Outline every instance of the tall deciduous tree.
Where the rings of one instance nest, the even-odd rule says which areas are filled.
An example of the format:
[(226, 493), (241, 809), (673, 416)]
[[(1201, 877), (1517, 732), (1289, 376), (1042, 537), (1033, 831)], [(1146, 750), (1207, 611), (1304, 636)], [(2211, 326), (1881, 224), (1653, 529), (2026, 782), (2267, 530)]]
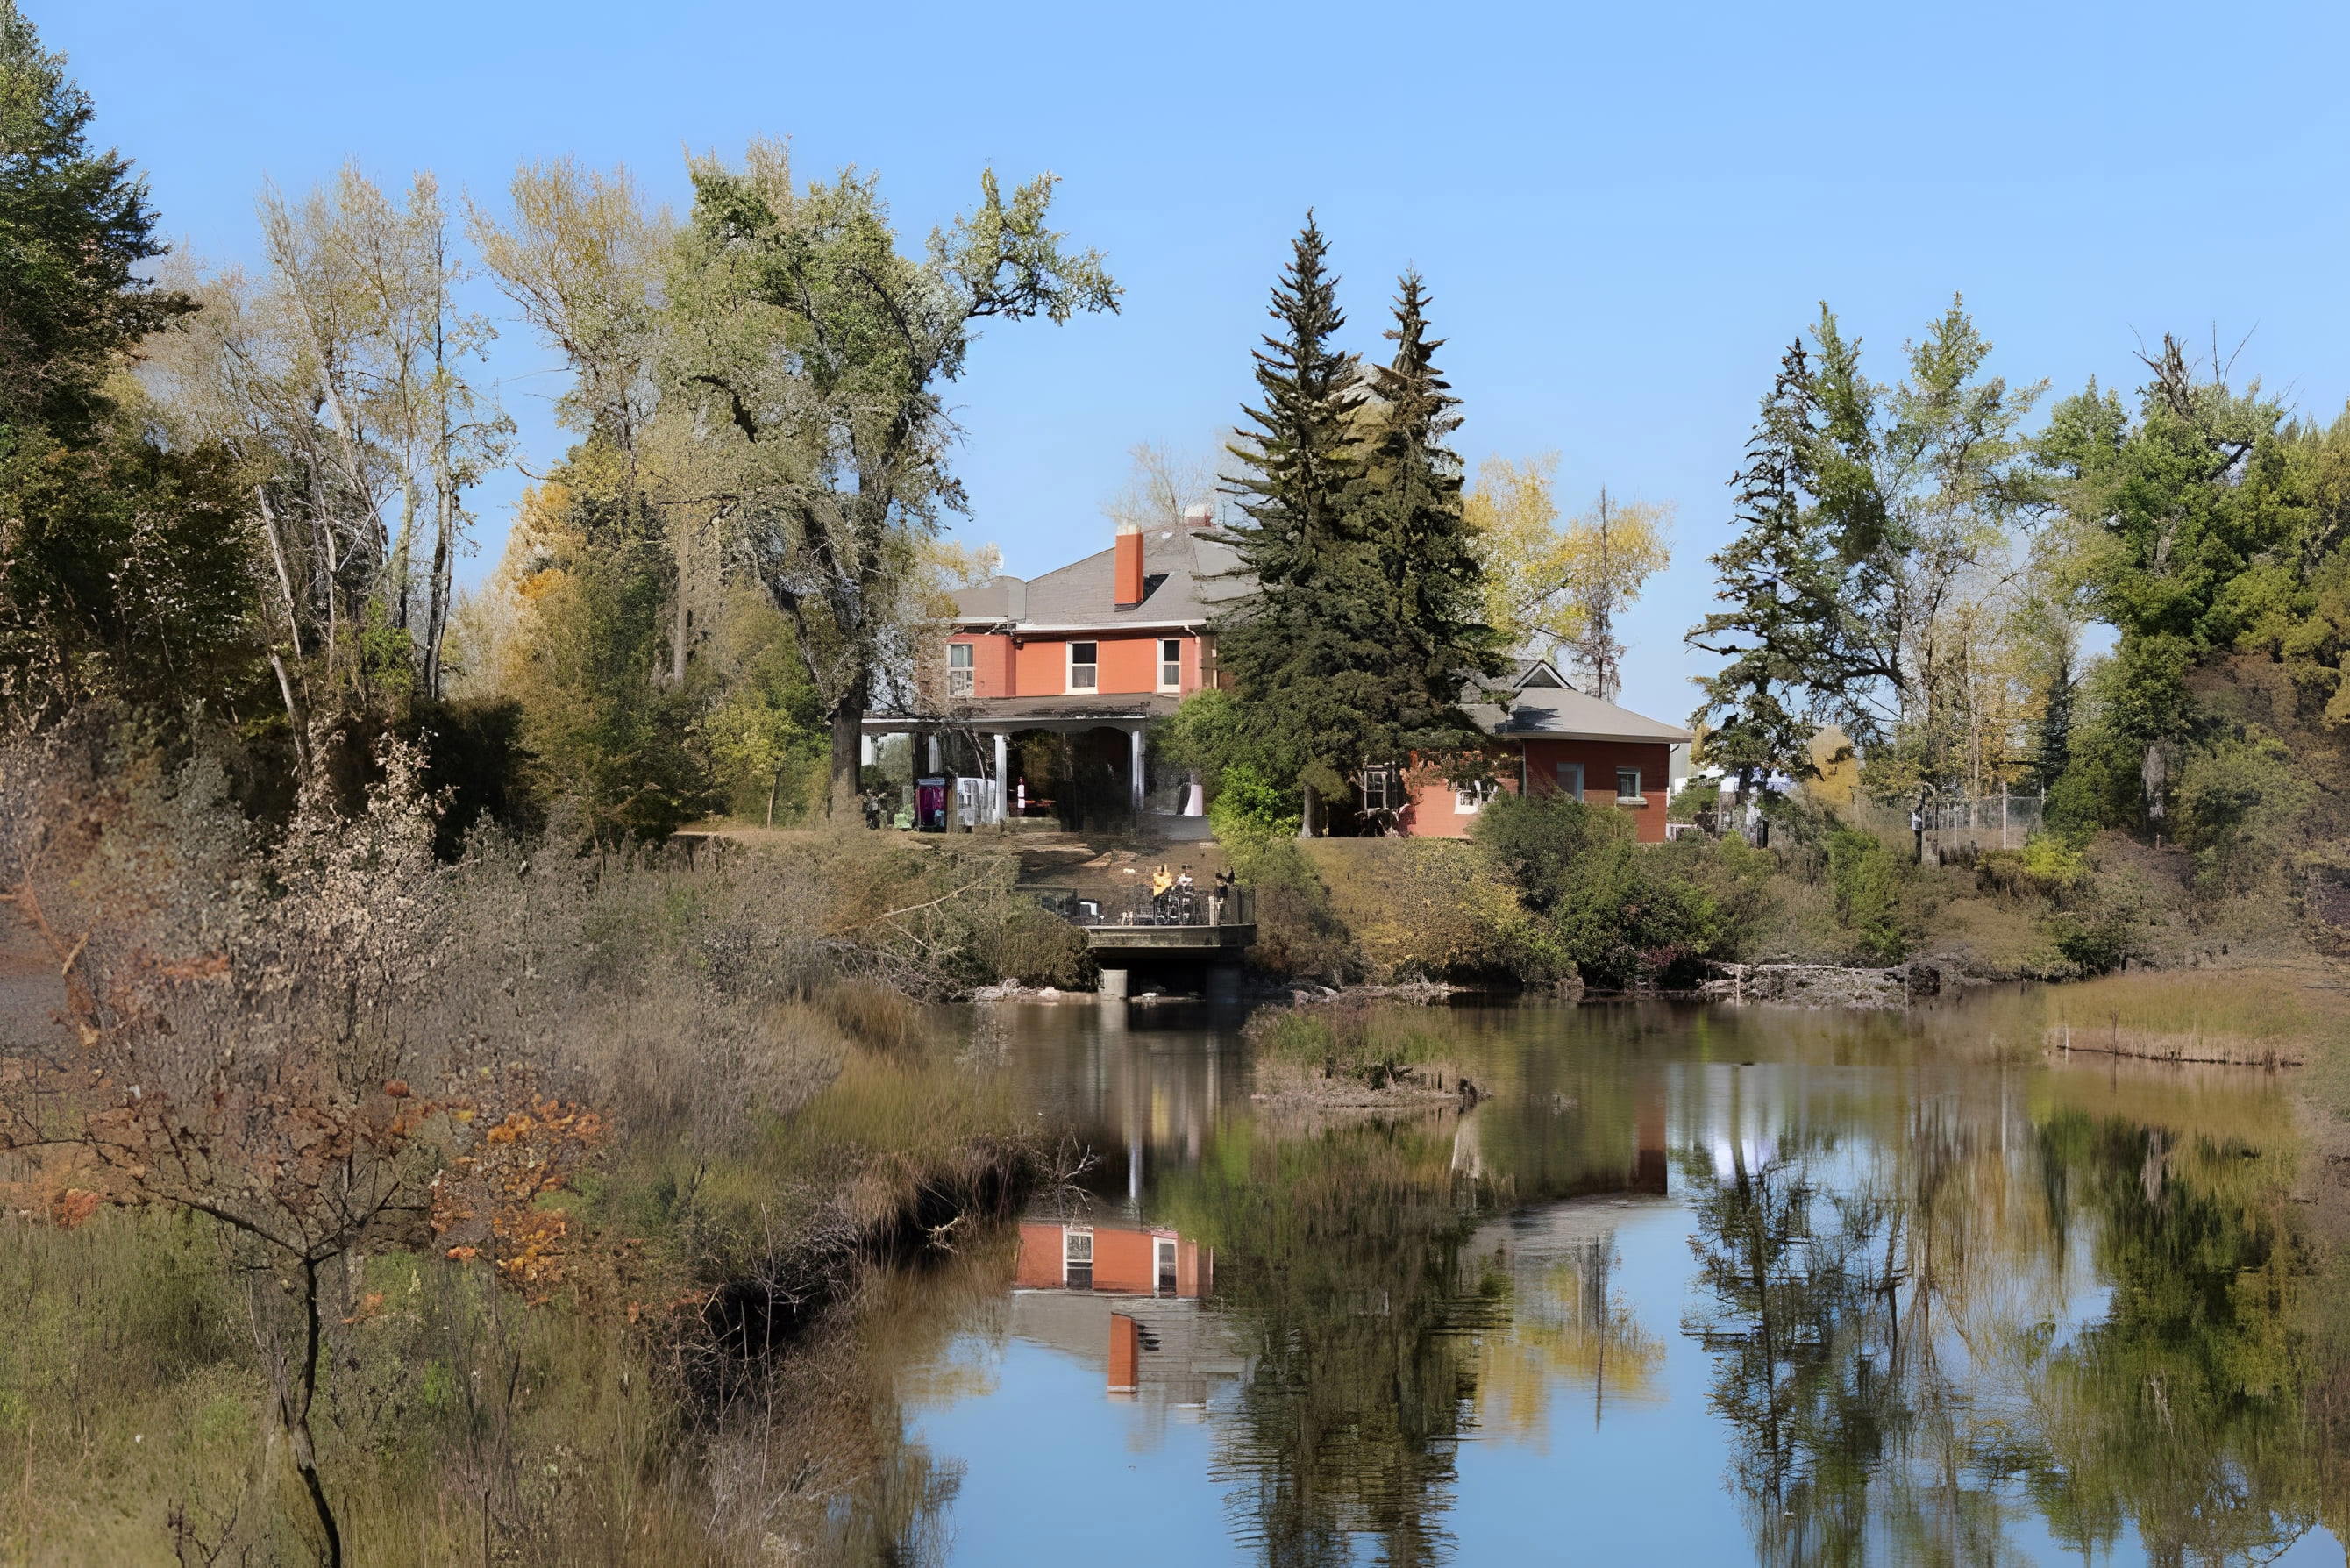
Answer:
[(1627, 649), (1618, 635), (1621, 614), (1638, 600), (1648, 579), (1670, 563), (1669, 531), (1673, 510), (1669, 504), (1615, 502), (1603, 488), (1593, 509), (1571, 521), (1563, 537), (1563, 596), (1575, 611), (1575, 630), (1566, 640), (1575, 666), (1594, 695), (1611, 702), (1621, 690), (1621, 659)]
[(797, 192), (782, 148), (759, 144), (739, 171), (706, 160), (694, 166), (695, 211), (672, 281), (670, 379), (699, 410), (708, 458), (738, 505), (734, 522), (744, 554), (793, 628), (830, 732), (830, 808), (838, 815), (856, 810), (862, 717), (892, 658), (900, 658), (920, 607), (920, 544), (933, 534), (941, 513), (967, 508), (946, 461), (955, 428), (943, 402), (983, 321), (1038, 317), (1063, 324), (1078, 313), (1116, 308), (1118, 292), (1097, 253), (1074, 250), (1048, 223), (1054, 176), (1040, 176), (1004, 196), (992, 172), (983, 174), (980, 206), (933, 234), (920, 258), (902, 253), (873, 177), (851, 171)]

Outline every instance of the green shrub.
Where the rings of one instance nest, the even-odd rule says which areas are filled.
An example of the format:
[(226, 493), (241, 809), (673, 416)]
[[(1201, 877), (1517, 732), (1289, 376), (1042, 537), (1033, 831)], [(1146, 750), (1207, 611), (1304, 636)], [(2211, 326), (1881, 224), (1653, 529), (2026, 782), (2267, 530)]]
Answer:
[(1517, 888), (1534, 928), (1525, 960), (1530, 969), (1544, 960), (1573, 966), (1587, 985), (1613, 989), (1648, 980), (1676, 985), (1694, 979), (1707, 962), (1738, 956), (1764, 909), (1768, 858), (1738, 844), (1690, 840), (1661, 846), (1641, 846), (1620, 813), (1555, 795), (1501, 796), (1485, 807), (1472, 833), (1477, 846)]
[(1301, 826), (1300, 805), (1295, 796), (1279, 789), (1249, 765), (1242, 763), (1222, 770), (1215, 798), (1209, 809), (1210, 826), (1221, 840), (1294, 837)]
[(1838, 920), (1851, 937), (1856, 955), (1873, 962), (1896, 963), (1913, 950), (1919, 937), (1904, 899), (1905, 867), (1884, 840), (1872, 834), (1840, 827), (1828, 834), (1826, 848), (1828, 875)]

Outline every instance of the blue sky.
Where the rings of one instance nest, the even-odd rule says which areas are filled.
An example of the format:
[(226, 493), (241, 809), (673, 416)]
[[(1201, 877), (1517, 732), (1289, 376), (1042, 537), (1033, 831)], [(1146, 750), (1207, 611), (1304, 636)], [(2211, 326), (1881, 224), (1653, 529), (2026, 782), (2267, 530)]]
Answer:
[[(958, 390), (972, 540), (1000, 542), (1011, 570), (1033, 574), (1095, 547), (1135, 441), (1204, 448), (1237, 417), (1268, 285), (1307, 205), (1317, 207), (1344, 276), (1356, 347), (1374, 348), (1396, 271), (1416, 264), (1430, 278), (1452, 380), (1466, 400), (1465, 454), (1560, 452), (1563, 500), (1611, 492), (1679, 504), (1679, 560), (1630, 620), (1626, 700), (1675, 720), (1693, 703), (1680, 634), (1705, 608), (1738, 452), (1780, 351), (1826, 298), (1890, 376), (1900, 343), (1960, 290), (2012, 379), (2137, 383), (2133, 348), (2168, 330), (2243, 348), (2236, 366), (2329, 418), (2350, 391), (2350, 323), (2342, 308), (2350, 113), (2336, 82), (2350, 7), (2128, 5), (1422, 5), (943, 6), (423, 0), (330, 6), (314, 0), (21, 0), (99, 105), (98, 130), (147, 170), (168, 229), (211, 260), (255, 260), (254, 195), (265, 178), (299, 191), (351, 156), (388, 182), (429, 166), (449, 185), (494, 198), (517, 161), (565, 153), (632, 168), (657, 194), (683, 206), (685, 150), (735, 151), (753, 135), (787, 136), (808, 175), (851, 161), (879, 171), (902, 227), (917, 234), (970, 201), (980, 168), (1061, 173), (1063, 226), (1107, 253), (1128, 296), (1120, 317), (993, 330)], [(558, 361), (513, 326), (494, 366), (537, 469), (563, 445), (547, 417)], [(518, 477), (485, 491), (476, 576), (494, 560)]]

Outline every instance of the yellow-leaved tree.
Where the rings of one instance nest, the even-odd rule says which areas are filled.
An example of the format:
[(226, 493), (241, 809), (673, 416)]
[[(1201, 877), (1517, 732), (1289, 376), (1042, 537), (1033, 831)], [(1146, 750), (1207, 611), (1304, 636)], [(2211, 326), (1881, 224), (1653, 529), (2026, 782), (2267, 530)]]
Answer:
[(1545, 452), (1521, 462), (1496, 456), (1484, 460), (1464, 504), (1483, 559), (1490, 620), (1519, 650), (1544, 657), (1562, 656), (1586, 690), (1611, 701), (1620, 689), (1624, 646), (1617, 634), (1621, 615), (1670, 559), (1671, 503), (1616, 502), (1603, 487), (1596, 504), (1562, 524), (1554, 494), (1558, 458)]

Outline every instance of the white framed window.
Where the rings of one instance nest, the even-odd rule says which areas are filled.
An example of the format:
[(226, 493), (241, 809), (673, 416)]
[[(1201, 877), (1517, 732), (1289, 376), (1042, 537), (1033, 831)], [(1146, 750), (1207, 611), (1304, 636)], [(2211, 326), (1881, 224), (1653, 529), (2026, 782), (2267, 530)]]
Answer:
[(1391, 768), (1375, 767), (1365, 770), (1361, 777), (1361, 789), (1364, 809), (1367, 811), (1381, 811), (1399, 809), (1405, 804), (1400, 781)]
[(1619, 803), (1642, 803), (1641, 773), (1638, 768), (1618, 768), (1616, 773), (1617, 797)]
[(1182, 644), (1180, 639), (1162, 639), (1158, 641), (1159, 668), (1158, 685), (1162, 691), (1172, 691), (1180, 690), (1181, 683)]
[(971, 697), (974, 691), (974, 646), (966, 642), (950, 643), (948, 648), (947, 689), (949, 697)]
[(1580, 801), (1585, 798), (1585, 765), (1581, 763), (1562, 762), (1555, 764), (1555, 773), (1556, 785), (1560, 792), (1571, 799)]
[(1098, 691), (1098, 644), (1094, 641), (1073, 641), (1068, 643), (1066, 689), (1070, 692)]
[(1456, 815), (1473, 815), (1480, 811), (1482, 805), (1493, 798), (1498, 787), (1492, 780), (1467, 782), (1455, 787)]
[(1064, 1231), (1064, 1285), (1072, 1289), (1091, 1289), (1094, 1258), (1094, 1234), (1091, 1230), (1070, 1227)]
[(1172, 1296), (1177, 1293), (1179, 1282), (1177, 1257), (1178, 1251), (1176, 1238), (1161, 1236), (1154, 1239), (1154, 1294)]

